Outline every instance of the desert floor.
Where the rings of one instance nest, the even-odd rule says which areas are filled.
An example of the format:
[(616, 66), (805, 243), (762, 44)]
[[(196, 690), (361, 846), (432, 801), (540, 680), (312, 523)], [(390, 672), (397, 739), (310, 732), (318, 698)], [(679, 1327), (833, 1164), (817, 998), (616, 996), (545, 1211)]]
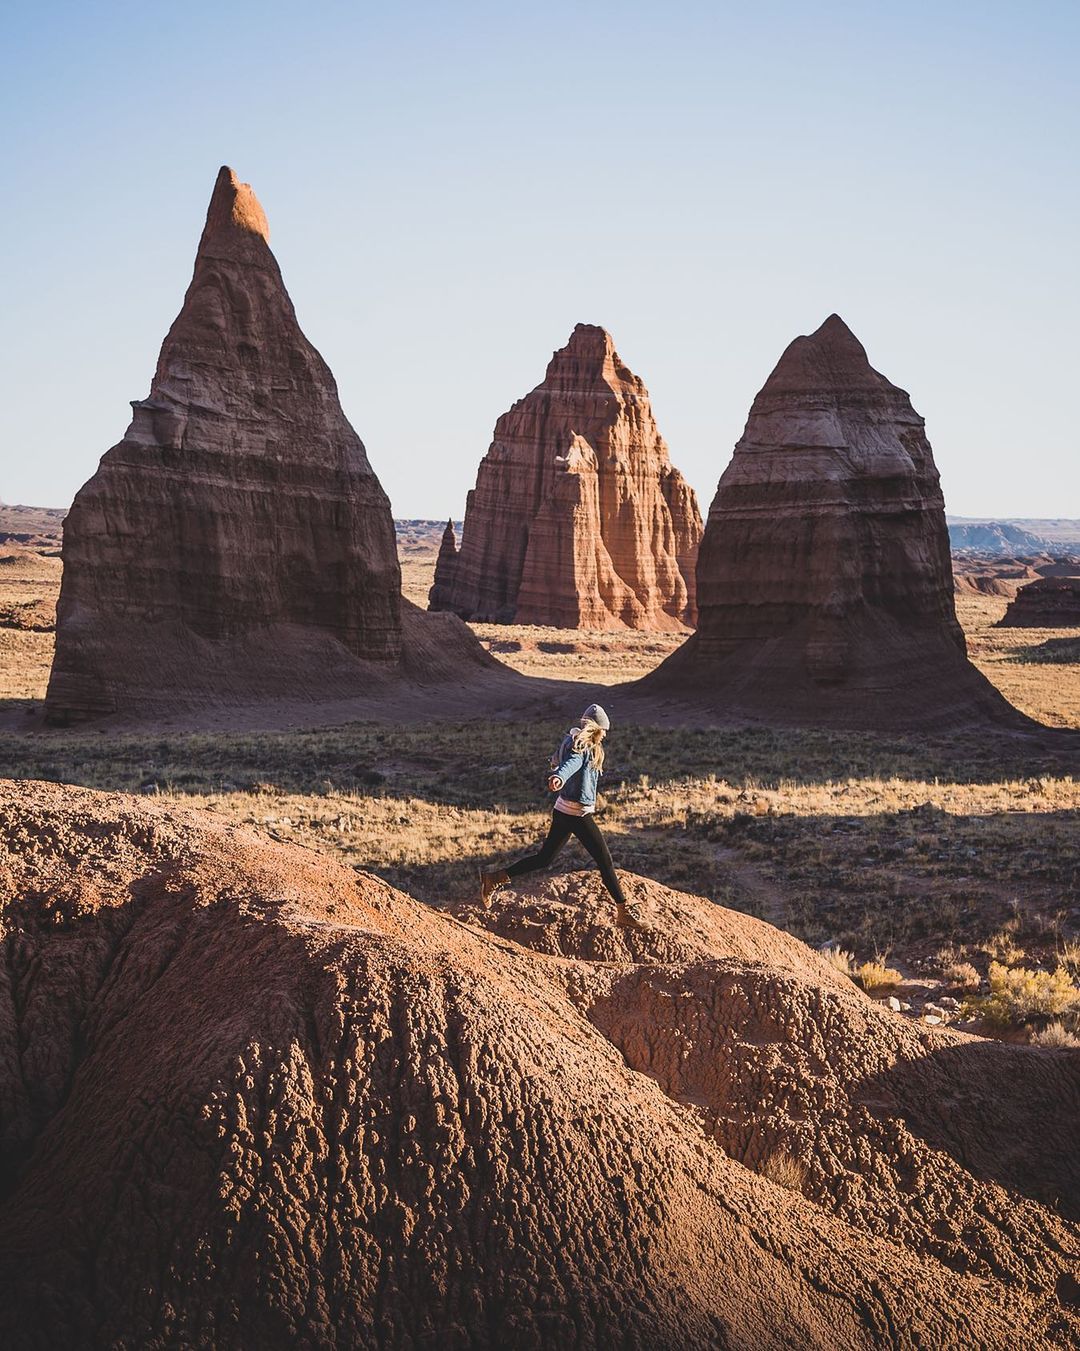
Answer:
[[(816, 945), (835, 944), (861, 961), (881, 961), (906, 977), (894, 993), (916, 1007), (949, 985), (984, 983), (990, 961), (1080, 975), (1080, 783), (1074, 765), (1008, 738), (963, 736), (935, 740), (746, 727), (616, 726), (610, 741), (602, 811), (617, 865), (769, 920)], [(463, 899), (475, 888), (476, 870), (527, 852), (543, 835), (550, 803), (542, 785), (548, 754), (576, 707), (573, 686), (564, 689), (566, 716), (534, 719), (359, 721), (280, 732), (242, 726), (204, 732), (39, 729), (52, 645), (51, 619), (62, 566), (48, 533), (0, 546), (0, 774), (162, 795), (337, 855), (436, 906)], [(1080, 728), (1080, 633), (996, 629), (1006, 599), (963, 594), (957, 603), (974, 661), (1016, 706), (1049, 726)], [(582, 700), (652, 669), (679, 643), (679, 637), (476, 625), (476, 633), (499, 659), (526, 675), (582, 684)], [(404, 594), (423, 605), (431, 579), (437, 538), (415, 533), (401, 544)], [(582, 867), (582, 855), (570, 844), (559, 863), (566, 870)]]

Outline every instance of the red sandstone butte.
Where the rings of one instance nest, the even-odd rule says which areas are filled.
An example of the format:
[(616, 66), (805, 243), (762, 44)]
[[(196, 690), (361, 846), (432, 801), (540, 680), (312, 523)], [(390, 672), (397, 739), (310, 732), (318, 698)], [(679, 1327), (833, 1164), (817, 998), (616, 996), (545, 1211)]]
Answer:
[(874, 729), (887, 726), (948, 729), (988, 719), (1030, 725), (969, 662), (954, 603), (949, 543), (938, 473), (921, 418), (905, 393), (870, 366), (863, 346), (835, 314), (815, 332), (792, 341), (753, 403), (745, 430), (721, 479), (709, 515), (697, 565), (699, 627), (683, 646), (639, 685), (644, 694), (689, 697), (737, 717)]
[(1018, 589), (998, 627), (1080, 628), (1080, 576), (1044, 576)]
[[(131, 426), (78, 494), (65, 522), (56, 650), (45, 709), (51, 721), (226, 702), (347, 696), (408, 659), (402, 630), (413, 622), (402, 597), (391, 509), (359, 438), (345, 418), (330, 369), (302, 332), (268, 241), (267, 219), (250, 186), (223, 167), (216, 180), (184, 305), (164, 340), (148, 397), (134, 402)], [(442, 637), (462, 645), (470, 636), (459, 632)]]
[(645, 384), (619, 358), (610, 335), (600, 327), (578, 324), (566, 346), (554, 354), (543, 382), (499, 419), (467, 504), (459, 553), (444, 538), (429, 608), (453, 611), (465, 619), (574, 628), (678, 631), (695, 622), (694, 566), (702, 527), (695, 495), (673, 464), (652, 414)]

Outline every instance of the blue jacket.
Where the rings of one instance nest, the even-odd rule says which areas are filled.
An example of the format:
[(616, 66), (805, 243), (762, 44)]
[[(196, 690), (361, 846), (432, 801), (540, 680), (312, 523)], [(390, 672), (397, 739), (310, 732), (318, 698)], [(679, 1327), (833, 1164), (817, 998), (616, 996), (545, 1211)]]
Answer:
[(564, 736), (557, 755), (551, 759), (552, 773), (564, 783), (559, 795), (568, 801), (578, 802), (583, 806), (595, 806), (600, 772), (594, 767), (591, 756), (573, 749), (574, 734), (578, 729), (574, 728)]

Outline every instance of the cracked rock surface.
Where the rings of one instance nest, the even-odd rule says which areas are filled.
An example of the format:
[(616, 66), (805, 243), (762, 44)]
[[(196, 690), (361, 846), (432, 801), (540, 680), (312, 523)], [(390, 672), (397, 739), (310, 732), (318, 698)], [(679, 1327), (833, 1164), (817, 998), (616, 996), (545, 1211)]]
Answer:
[[(11, 1346), (385, 1347), (993, 1347), (1070, 1345), (1080, 1328), (1073, 1283), (1077, 1246), (1074, 1128), (1080, 1082), (1076, 1053), (989, 1044), (945, 1030), (918, 1028), (875, 1006), (799, 942), (765, 924), (628, 875), (652, 926), (645, 934), (618, 930), (591, 873), (499, 896), (491, 911), (439, 912), (319, 853), (163, 803), (48, 784), (0, 783), (0, 872), (4, 943), (0, 977), (0, 1283), (0, 1341)], [(804, 1166), (800, 1186), (770, 1181), (769, 1160), (782, 1151)]]

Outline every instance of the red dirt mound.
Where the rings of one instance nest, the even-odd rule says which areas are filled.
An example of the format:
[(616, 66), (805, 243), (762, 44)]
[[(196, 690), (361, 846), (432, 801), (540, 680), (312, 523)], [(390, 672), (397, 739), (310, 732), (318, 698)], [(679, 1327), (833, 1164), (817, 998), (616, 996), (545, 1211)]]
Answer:
[(873, 1002), (800, 941), (760, 921), (629, 875), (626, 880), (649, 915), (649, 933), (613, 928), (613, 912), (593, 874), (566, 875), (521, 899), (503, 891), (480, 922), (537, 950), (604, 962), (585, 983), (577, 972), (566, 981), (569, 996), (621, 1051), (630, 1066), (654, 1077), (668, 1095), (696, 1113), (704, 1128), (730, 1156), (766, 1173), (779, 1157), (799, 1161), (804, 1194), (853, 1225), (943, 1262), (953, 1270), (999, 1276), (1055, 1294), (1063, 1273), (1059, 1254), (1074, 1249), (1080, 1217), (1080, 1163), (1073, 1142), (1080, 1109), (1080, 1054), (1006, 1045), (912, 1024)]
[[(1076, 1063), (1066, 1055), (996, 1047), (979, 1077), (982, 1043), (902, 1028), (807, 960), (800, 975), (796, 943), (732, 915), (711, 929), (702, 903), (646, 889), (650, 912), (697, 915), (694, 959), (599, 962), (543, 955), (440, 914), (318, 854), (159, 803), (50, 785), (0, 783), (0, 872), (5, 940), (0, 1018), (0, 1127), (4, 1164), (0, 1217), (0, 1340), (13, 1346), (784, 1347), (1063, 1345), (1078, 1329), (1066, 1273), (1077, 1234), (1029, 1192), (1045, 1181), (1060, 1112), (1075, 1107)], [(806, 1197), (754, 1174), (721, 1146), (767, 1110), (823, 1161), (813, 1160)], [(920, 1235), (965, 1222), (956, 1190), (980, 1225), (969, 1274)], [(910, 1202), (870, 1221), (871, 1177), (900, 1175)], [(913, 1084), (923, 1060), (946, 1057), (935, 1118)], [(1001, 1129), (970, 1109), (992, 1092), (1013, 1131), (1009, 1155), (992, 1160)], [(1016, 1103), (1032, 1093), (1045, 1116), (1038, 1145)], [(862, 1095), (856, 1132), (845, 1154), (842, 1105)], [(1019, 1216), (1007, 1242), (997, 1236), (995, 1204)], [(727, 933), (743, 955), (707, 956)], [(596, 901), (589, 895), (574, 923), (585, 933)], [(924, 1150), (897, 1142), (940, 1132)]]
[(686, 963), (720, 956), (812, 976), (818, 983), (851, 990), (851, 981), (798, 939), (762, 921), (626, 872), (620, 875), (627, 897), (642, 901), (651, 922), (645, 932), (615, 925), (615, 908), (596, 873), (590, 871), (523, 881), (496, 893), (488, 910), (469, 905), (456, 911), (461, 917), (537, 952), (603, 962), (637, 963), (645, 965)]

